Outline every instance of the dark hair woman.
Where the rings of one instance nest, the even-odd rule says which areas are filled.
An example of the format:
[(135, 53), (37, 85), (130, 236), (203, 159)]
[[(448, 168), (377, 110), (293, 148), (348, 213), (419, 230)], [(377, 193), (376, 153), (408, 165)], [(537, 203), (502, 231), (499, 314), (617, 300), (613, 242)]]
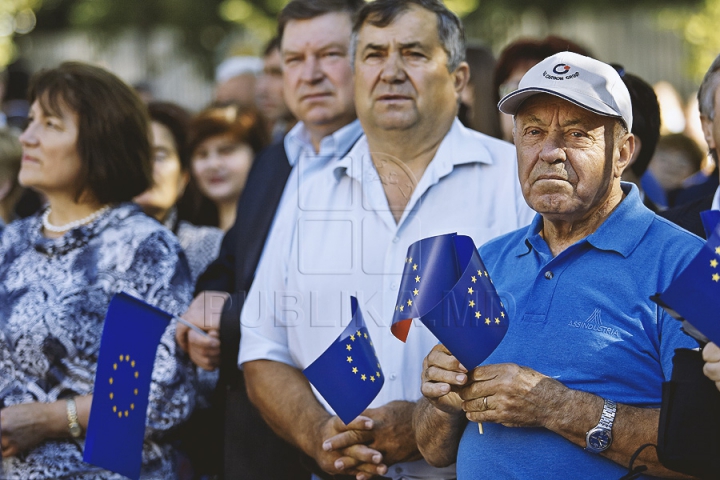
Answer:
[[(29, 124), (20, 138), (23, 153), (19, 182), (44, 194), (49, 204), (43, 212), (8, 225), (0, 239), (0, 416), (4, 478), (112, 478), (116, 475), (82, 462), (82, 447), (88, 420), (101, 335), (108, 303), (115, 292), (124, 291), (174, 314), (181, 314), (192, 299), (188, 266), (177, 240), (169, 231), (143, 213), (131, 199), (149, 187), (152, 172), (147, 110), (132, 90), (114, 75), (100, 68), (80, 63), (67, 63), (39, 73), (31, 79)], [(162, 338), (153, 373), (143, 454), (144, 478), (174, 478), (173, 448), (162, 440), (164, 434), (186, 418), (194, 406), (194, 372), (185, 358), (175, 354), (174, 324), (170, 325)]]
[(256, 154), (269, 144), (269, 135), (264, 126), (264, 122), (256, 109), (230, 105), (222, 107), (212, 107), (198, 114), (191, 122), (188, 145), (191, 156), (192, 173), (200, 190), (214, 205), (217, 210), (218, 226), (225, 232), (233, 225), (235, 219), (237, 203)]

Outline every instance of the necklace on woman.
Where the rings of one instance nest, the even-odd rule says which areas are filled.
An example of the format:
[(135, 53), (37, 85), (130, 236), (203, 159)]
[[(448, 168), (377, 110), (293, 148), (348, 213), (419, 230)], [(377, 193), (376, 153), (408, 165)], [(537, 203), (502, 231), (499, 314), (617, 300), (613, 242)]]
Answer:
[(62, 233), (91, 222), (94, 220), (110, 208), (107, 204), (106, 206), (102, 207), (89, 215), (85, 217), (63, 225), (57, 226), (50, 223), (49, 218), (51, 211), (51, 206), (46, 210), (42, 216), (42, 226), (48, 231), (55, 233)]

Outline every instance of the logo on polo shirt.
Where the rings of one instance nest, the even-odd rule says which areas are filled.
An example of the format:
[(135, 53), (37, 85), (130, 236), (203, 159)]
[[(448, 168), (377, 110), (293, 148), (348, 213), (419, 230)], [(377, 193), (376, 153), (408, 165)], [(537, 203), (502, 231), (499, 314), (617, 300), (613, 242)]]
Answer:
[(554, 75), (550, 74), (546, 71), (543, 72), (543, 76), (548, 79), (553, 80), (557, 80), (561, 81), (568, 80), (578, 77), (580, 75), (579, 71), (575, 71), (574, 73), (570, 73), (572, 67), (569, 65), (561, 63), (554, 66), (552, 70), (551, 70)]
[(596, 308), (588, 318), (583, 322), (570, 320), (568, 326), (581, 329), (589, 330), (610, 335), (619, 338), (621, 337), (618, 330), (614, 328), (603, 325), (600, 308)]

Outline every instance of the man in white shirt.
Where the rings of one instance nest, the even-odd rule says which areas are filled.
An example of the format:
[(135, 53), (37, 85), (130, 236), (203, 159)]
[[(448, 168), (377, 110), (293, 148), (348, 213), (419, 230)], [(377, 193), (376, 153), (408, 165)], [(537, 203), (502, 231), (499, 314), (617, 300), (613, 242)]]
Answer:
[[(297, 464), (299, 456), (270, 431), (248, 400), (242, 373), (237, 367), (240, 328), (238, 317), (251, 284), (268, 234), (279, 206), (286, 202), (296, 206), (299, 180), (346, 154), (363, 132), (355, 114), (351, 66), (349, 59), (349, 40), (353, 15), (363, 4), (363, 0), (293, 0), (285, 6), (279, 17), (280, 61), (282, 67), (284, 96), (289, 109), (299, 121), (281, 142), (261, 152), (256, 159), (238, 205), (236, 223), (225, 236), (219, 256), (198, 280), (196, 287), (197, 296), (183, 317), (211, 334), (207, 338), (181, 325), (177, 330), (177, 341), (199, 367), (210, 371), (220, 367), (219, 380), (213, 397), (216, 401), (209, 410), (214, 416), (207, 421), (196, 422), (209, 431), (208, 439), (196, 434), (197, 443), (213, 452), (223, 451), (222, 474), (227, 478), (260, 479), (275, 478), (292, 479), (309, 477)], [(211, 442), (221, 440), (225, 445), (215, 447)]]
[[(241, 317), (242, 336), (239, 360), (244, 369), (250, 398), (277, 433), (315, 459), (322, 469), (331, 474), (349, 474), (363, 480), (375, 475), (416, 479), (455, 478), (454, 468), (436, 469), (421, 460), (412, 429), (412, 413), (420, 394), (420, 375), (424, 353), (438, 342), (421, 324), (413, 327), (405, 346), (392, 336), (389, 328), (408, 246), (421, 238), (452, 232), (470, 235), (478, 245), (496, 236), (528, 224), (533, 214), (521, 196), (513, 146), (465, 128), (456, 120), (459, 93), (469, 80), (461, 21), (437, 0), (379, 0), (365, 5), (356, 18), (351, 43), (354, 53), (356, 111), (367, 137), (362, 137), (345, 158), (324, 167), (299, 186), (297, 206), (282, 204)], [(350, 295), (357, 295), (386, 379), (380, 394), (362, 415), (345, 427), (320, 396), (316, 396), (301, 372), (331, 344), (350, 319)]]

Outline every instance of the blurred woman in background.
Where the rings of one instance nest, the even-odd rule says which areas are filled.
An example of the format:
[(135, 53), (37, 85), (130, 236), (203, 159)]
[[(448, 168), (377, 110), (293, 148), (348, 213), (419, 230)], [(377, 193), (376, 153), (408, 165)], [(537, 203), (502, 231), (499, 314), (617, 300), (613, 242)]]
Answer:
[(4, 129), (0, 131), (0, 232), (2, 232), (4, 226), (16, 218), (15, 207), (23, 192), (23, 188), (19, 183), (17, 178), (19, 173), (22, 154), (22, 148), (17, 138), (8, 129)]
[(211, 200), (217, 211), (217, 225), (221, 230), (228, 231), (235, 221), (237, 203), (243, 189), (255, 155), (269, 144), (269, 137), (259, 113), (256, 109), (231, 105), (222, 107), (212, 107), (198, 114), (191, 122), (188, 145), (191, 153), (192, 173), (201, 192)]
[[(33, 76), (29, 94), (31, 107), (28, 126), (20, 138), (23, 151), (19, 182), (44, 194), (49, 204), (42, 212), (8, 225), (0, 239), (0, 414), (3, 479), (50, 478), (105, 479), (119, 476), (82, 461), (84, 437), (88, 422), (101, 337), (108, 304), (115, 292), (126, 292), (175, 315), (183, 313), (190, 301), (192, 291), (187, 263), (176, 238), (130, 200), (150, 187), (152, 170), (147, 111), (135, 93), (117, 77), (98, 67), (71, 62)], [(171, 323), (161, 339), (153, 371), (142, 459), (142, 478), (175, 478), (174, 451), (164, 436), (189, 416), (194, 404), (194, 372), (187, 358), (177, 351), (174, 338), (175, 324)]]
[(151, 122), (151, 129), (153, 145), (153, 186), (134, 199), (146, 213), (162, 223), (176, 235), (187, 257), (193, 283), (199, 275), (218, 254), (223, 233), (220, 229), (206, 226), (196, 226), (191, 223), (199, 197), (199, 193), (194, 185), (190, 185), (190, 157), (187, 146), (187, 131), (191, 117), (181, 106), (165, 102), (150, 102), (148, 106)]

